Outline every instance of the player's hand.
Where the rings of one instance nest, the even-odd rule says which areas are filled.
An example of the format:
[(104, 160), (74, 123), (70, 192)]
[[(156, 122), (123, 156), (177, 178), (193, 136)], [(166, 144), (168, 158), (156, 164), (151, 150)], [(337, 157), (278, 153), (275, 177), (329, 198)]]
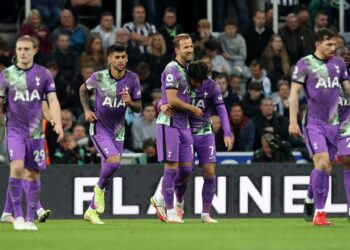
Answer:
[(168, 116), (172, 116), (173, 115), (172, 106), (169, 104), (162, 104), (160, 107), (160, 109), (164, 114)]
[(62, 125), (58, 125), (54, 123), (53, 128), (54, 132), (58, 135), (57, 139), (57, 143), (61, 142), (63, 140), (64, 136), (64, 132), (62, 128)]
[(225, 52), (221, 55), (227, 60), (228, 60), (232, 59), (231, 55), (229, 53)]
[(232, 136), (225, 136), (224, 139), (225, 146), (227, 149), (227, 151), (231, 151), (233, 147), (234, 141), (234, 137)]
[(86, 111), (85, 114), (85, 120), (90, 123), (95, 123), (98, 119), (94, 113), (94, 111), (93, 113), (90, 109), (89, 111)]
[(131, 97), (128, 91), (124, 90), (120, 93), (122, 98), (122, 99), (126, 106), (129, 106), (131, 102), (132, 102)]
[(266, 132), (270, 133), (274, 133), (274, 128), (272, 127), (267, 127), (263, 130)]
[(194, 116), (198, 118), (202, 117), (203, 113), (202, 109), (198, 108), (199, 107), (194, 107), (193, 114), (196, 115)]
[(301, 136), (302, 135), (300, 129), (300, 128), (297, 122), (290, 122), (288, 130), (290, 135), (296, 138)]

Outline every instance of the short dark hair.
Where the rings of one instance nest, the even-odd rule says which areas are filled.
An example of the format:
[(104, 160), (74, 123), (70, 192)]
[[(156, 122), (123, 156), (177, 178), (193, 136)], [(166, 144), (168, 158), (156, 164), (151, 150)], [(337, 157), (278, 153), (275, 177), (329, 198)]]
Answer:
[(317, 32), (315, 35), (315, 41), (317, 42), (321, 42), (325, 40), (329, 40), (330, 39), (335, 38), (335, 33), (329, 29), (323, 28), (318, 31)]
[(207, 79), (208, 71), (208, 69), (207, 64), (199, 60), (198, 60), (189, 64), (187, 72), (188, 76), (196, 81), (200, 82)]
[(110, 16), (114, 17), (113, 13), (109, 11), (106, 11), (101, 14), (101, 19), (106, 16)]
[(328, 14), (324, 11), (318, 11), (315, 16), (315, 20), (319, 15), (323, 15), (328, 17)]
[(247, 90), (252, 90), (261, 91), (262, 89), (262, 84), (260, 82), (256, 82), (251, 80), (251, 81), (248, 82)]
[(261, 63), (257, 60), (253, 60), (251, 61), (249, 66), (252, 67), (260, 66), (258, 67), (262, 68), (262, 67)]
[(168, 7), (164, 10), (164, 14), (168, 12), (172, 13), (176, 16), (177, 15), (177, 11), (172, 7)]
[(156, 148), (156, 144), (152, 138), (148, 138), (150, 139), (147, 139), (143, 141), (143, 145), (142, 147), (144, 150), (148, 148), (148, 147), (152, 147)]
[(205, 40), (204, 45), (205, 49), (207, 49), (211, 51), (215, 51), (219, 50), (220, 46), (219, 42), (218, 42), (214, 39), (210, 39), (206, 41)]
[(126, 47), (124, 45), (120, 44), (116, 43), (118, 44), (114, 44), (109, 47), (108, 46), (107, 53), (109, 55), (115, 52), (126, 52)]
[(240, 107), (243, 112), (243, 107), (241, 103), (237, 102), (233, 103), (230, 107), (230, 113), (232, 109), (236, 107)]
[(136, 8), (143, 8), (146, 12), (146, 9), (144, 5), (140, 3), (138, 3), (134, 5), (132, 9), (132, 14), (134, 12)]
[(224, 73), (218, 73), (218, 75), (217, 73), (213, 79), (216, 81), (218, 78), (225, 78), (227, 82), (229, 81), (228, 76)]
[(237, 27), (237, 23), (236, 20), (232, 19), (229, 19), (225, 21), (225, 27), (228, 26), (233, 26)]

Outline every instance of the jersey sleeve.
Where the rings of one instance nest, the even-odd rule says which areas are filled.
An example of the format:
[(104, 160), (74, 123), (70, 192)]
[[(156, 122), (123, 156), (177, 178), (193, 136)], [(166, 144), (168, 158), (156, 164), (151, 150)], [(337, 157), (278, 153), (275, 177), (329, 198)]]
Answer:
[(45, 92), (43, 97), (44, 99), (44, 95), (46, 99), (46, 95), (51, 92), (56, 92), (56, 88), (54, 80), (49, 70), (46, 70), (46, 75), (45, 80), (46, 78), (45, 85)]
[(97, 79), (96, 72), (94, 73), (87, 79), (85, 83), (86, 83), (86, 86), (89, 91), (97, 88)]
[(340, 65), (341, 63), (340, 81), (342, 82), (348, 80), (350, 80), (349, 75), (349, 73), (346, 65), (344, 61), (342, 59), (341, 61)]
[(131, 98), (133, 101), (140, 100), (141, 98), (141, 87), (140, 83), (139, 78), (140, 77), (136, 76), (133, 86), (131, 93)]
[(180, 81), (179, 78), (177, 71), (175, 71), (173, 66), (171, 65), (167, 65), (163, 73), (162, 80), (162, 84), (165, 85), (166, 90), (167, 89), (178, 89)]
[(307, 71), (307, 67), (303, 59), (300, 59), (295, 66), (292, 76), (292, 82), (301, 83), (299, 84), (304, 84), (308, 73)]
[(219, 105), (224, 104), (223, 98), (221, 93), (220, 86), (215, 82), (214, 88), (213, 92), (214, 90), (213, 99), (214, 105)]
[(4, 76), (1, 72), (0, 75), (0, 97), (4, 98), (6, 94), (7, 85), (7, 81), (6, 81)]

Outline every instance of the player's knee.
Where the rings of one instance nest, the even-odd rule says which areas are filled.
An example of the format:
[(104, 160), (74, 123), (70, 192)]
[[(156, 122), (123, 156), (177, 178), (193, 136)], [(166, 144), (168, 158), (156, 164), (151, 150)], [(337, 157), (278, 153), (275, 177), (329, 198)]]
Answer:
[(213, 178), (215, 175), (215, 164), (209, 164), (204, 166), (203, 167), (203, 177), (206, 178)]
[(183, 167), (179, 167), (178, 174), (178, 175), (182, 177), (183, 180), (186, 180), (191, 176), (193, 168), (192, 166), (187, 166), (189, 167), (184, 166)]
[(119, 155), (115, 155), (113, 156), (109, 156), (111, 157), (107, 158), (105, 162), (108, 163), (120, 164), (120, 157)]
[(111, 171), (110, 172), (114, 173), (116, 171), (120, 168), (120, 163), (110, 162), (106, 162), (104, 163), (103, 164), (103, 168), (107, 168)]
[(17, 162), (11, 162), (10, 167), (10, 176), (16, 178), (23, 178), (24, 174), (24, 167), (20, 164), (15, 163)]
[(40, 172), (37, 170), (30, 169), (26, 169), (25, 172), (25, 179), (29, 181), (35, 181), (40, 179)]
[(329, 162), (325, 161), (320, 161), (317, 167), (318, 169), (322, 171), (329, 172), (331, 171), (331, 166)]

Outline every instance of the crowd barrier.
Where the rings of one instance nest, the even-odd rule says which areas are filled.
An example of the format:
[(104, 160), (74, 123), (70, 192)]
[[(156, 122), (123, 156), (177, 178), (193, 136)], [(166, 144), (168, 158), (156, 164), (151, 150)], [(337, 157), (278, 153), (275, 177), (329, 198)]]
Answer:
[[(217, 192), (213, 200), (212, 215), (217, 218), (240, 218), (247, 217), (251, 218), (268, 217), (301, 217), (303, 209), (303, 201), (305, 197), (310, 173), (312, 169), (312, 165), (288, 164), (252, 164), (248, 165), (217, 165)], [(91, 199), (93, 187), (97, 182), (99, 171), (99, 166), (53, 165), (42, 173), (42, 193), (41, 200), (44, 207), (52, 209), (54, 218), (81, 218)], [(103, 218), (155, 218), (155, 210), (149, 205), (149, 200), (156, 190), (161, 187), (162, 165), (133, 165), (122, 167), (115, 176), (109, 192), (106, 196), (106, 210)], [(341, 167), (335, 166), (332, 174), (329, 197), (327, 203), (326, 210), (334, 216), (345, 216), (347, 208)], [(201, 192), (203, 181), (200, 168), (196, 168), (190, 180), (185, 198), (185, 217), (198, 217), (202, 210)], [(0, 203), (3, 207), (6, 192), (9, 168), (0, 166)]]

